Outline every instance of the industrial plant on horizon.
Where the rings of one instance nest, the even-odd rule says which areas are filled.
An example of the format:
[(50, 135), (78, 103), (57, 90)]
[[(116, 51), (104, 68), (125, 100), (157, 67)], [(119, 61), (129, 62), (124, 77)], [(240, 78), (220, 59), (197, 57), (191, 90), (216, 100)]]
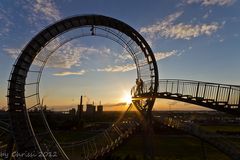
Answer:
[[(92, 104), (88, 103), (86, 105), (86, 109), (85, 113), (87, 114), (102, 113), (103, 111), (103, 105), (101, 105), (101, 100), (98, 106), (94, 105), (94, 100)], [(69, 114), (74, 115), (78, 115), (76, 116), (81, 117), (83, 112), (84, 112), (83, 108), (84, 108), (83, 102), (82, 98), (83, 99), (82, 95), (80, 98), (80, 102), (77, 108), (77, 112), (75, 108), (73, 108), (69, 110)]]

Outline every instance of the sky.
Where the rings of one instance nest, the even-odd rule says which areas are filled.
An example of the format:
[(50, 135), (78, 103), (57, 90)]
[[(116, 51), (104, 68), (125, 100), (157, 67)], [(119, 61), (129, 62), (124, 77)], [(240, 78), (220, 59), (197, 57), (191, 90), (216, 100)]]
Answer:
[[(80, 0), (0, 0), (0, 7), (0, 106), (7, 106), (7, 86), (10, 73), (16, 58), (27, 43), (39, 32), (44, 28), (57, 21), (64, 18), (75, 15), (90, 14), (99, 14), (112, 17), (120, 20), (128, 24), (138, 31), (147, 41), (150, 45), (154, 53), (157, 60), (160, 78), (186, 79), (240, 85), (239, 63), (240, 57), (240, 32), (239, 28), (240, 24), (240, 1), (234, 0), (133, 0), (110, 1), (112, 0), (90, 0), (86, 1)], [(44, 98), (44, 103), (53, 108), (70, 108), (78, 104), (80, 95), (84, 95), (84, 103), (100, 103), (108, 105), (121, 103), (124, 99), (125, 95), (129, 93), (131, 88), (135, 83), (136, 71), (132, 65), (133, 63), (124, 49), (114, 42), (100, 37), (84, 37), (67, 43), (54, 53), (50, 58), (44, 70), (40, 86), (40, 96)], [(161, 109), (168, 109), (176, 106), (176, 109), (196, 109), (196, 106), (170, 101), (158, 100), (158, 104)]]

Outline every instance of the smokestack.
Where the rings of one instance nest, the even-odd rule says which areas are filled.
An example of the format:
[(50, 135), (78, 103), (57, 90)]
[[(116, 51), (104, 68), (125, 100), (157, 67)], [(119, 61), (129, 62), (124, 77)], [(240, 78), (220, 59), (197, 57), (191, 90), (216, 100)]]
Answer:
[(79, 121), (82, 117), (83, 109), (83, 104), (81, 103), (83, 103), (82, 99), (83, 101), (82, 97), (83, 98), (81, 94), (80, 100), (80, 104), (78, 106), (77, 113), (77, 117)]
[(82, 105), (82, 94), (80, 100), (80, 105)]

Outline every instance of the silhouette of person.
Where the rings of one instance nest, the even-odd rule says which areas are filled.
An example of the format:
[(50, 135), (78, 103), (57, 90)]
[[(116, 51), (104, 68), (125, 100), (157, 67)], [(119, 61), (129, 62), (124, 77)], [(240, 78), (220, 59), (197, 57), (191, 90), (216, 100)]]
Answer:
[(139, 81), (140, 80), (136, 79), (136, 88), (135, 95), (138, 95), (140, 91), (139, 90), (140, 88)]
[(140, 77), (139, 82), (140, 88), (139, 89), (142, 94), (143, 94), (143, 88), (144, 84), (142, 79)]
[(141, 78), (137, 78), (139, 79), (136, 79), (136, 94), (139, 95), (142, 93), (143, 93), (143, 82)]

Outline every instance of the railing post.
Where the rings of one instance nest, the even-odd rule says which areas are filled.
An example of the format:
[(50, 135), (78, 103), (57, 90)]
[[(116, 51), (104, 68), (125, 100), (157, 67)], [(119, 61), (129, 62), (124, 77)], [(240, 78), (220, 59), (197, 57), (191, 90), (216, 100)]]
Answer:
[(166, 92), (167, 92), (168, 80), (166, 82)]
[(173, 83), (172, 81), (171, 90), (171, 94), (173, 91)]
[(204, 96), (205, 98), (206, 88), (206, 83), (205, 83), (203, 96), (203, 99), (205, 99)]
[(177, 80), (177, 94), (178, 92), (179, 84), (179, 80)]
[(184, 85), (185, 83), (183, 82), (182, 90), (182, 94), (183, 96), (184, 89)]
[(229, 102), (231, 91), (231, 87), (230, 85), (229, 89), (227, 101), (227, 105)]
[(199, 81), (197, 85), (196, 98), (198, 97), (199, 87), (199, 83), (200, 85)]
[(216, 96), (216, 103), (218, 99), (218, 97), (220, 85), (219, 83), (218, 86)]

